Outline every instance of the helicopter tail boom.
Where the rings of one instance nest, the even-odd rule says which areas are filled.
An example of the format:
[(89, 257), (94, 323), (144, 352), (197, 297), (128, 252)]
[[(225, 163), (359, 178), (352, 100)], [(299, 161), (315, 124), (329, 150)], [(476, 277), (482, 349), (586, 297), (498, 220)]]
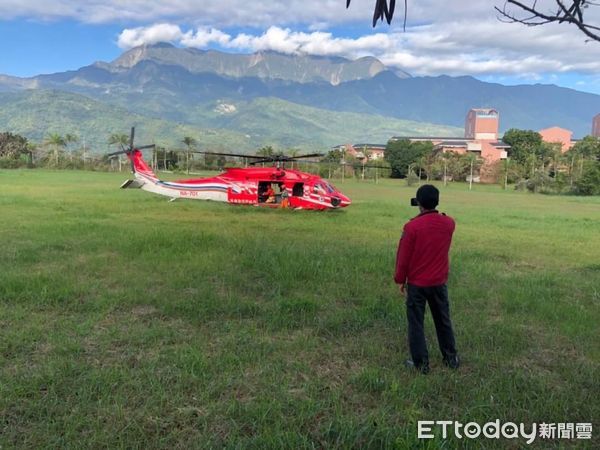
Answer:
[[(126, 155), (131, 160), (134, 173), (137, 175), (141, 175), (145, 178), (148, 178), (152, 181), (157, 181), (158, 179), (151, 168), (147, 164), (143, 159), (143, 155), (139, 149), (136, 149)], [(135, 178), (139, 178), (138, 176)]]

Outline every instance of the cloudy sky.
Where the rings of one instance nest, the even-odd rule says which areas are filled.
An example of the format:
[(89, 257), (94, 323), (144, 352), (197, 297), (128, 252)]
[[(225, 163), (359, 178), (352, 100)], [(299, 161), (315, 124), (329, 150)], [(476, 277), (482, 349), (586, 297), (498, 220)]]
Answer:
[[(167, 41), (179, 46), (247, 53), (259, 50), (343, 56), (351, 58), (372, 54), (388, 65), (400, 68), (414, 75), (471, 75), (481, 79), (505, 84), (550, 83), (600, 94), (600, 42), (587, 42), (582, 34), (569, 25), (549, 25), (533, 28), (500, 22), (493, 6), (503, 6), (502, 0), (408, 0), (408, 19), (406, 31), (402, 30), (403, 2), (399, 0), (393, 26), (379, 24), (374, 30), (370, 24), (375, 0), (353, 0), (350, 9), (345, 10), (345, 0), (0, 0), (0, 74), (23, 76), (75, 69), (98, 60), (112, 61), (124, 50), (140, 44)], [(600, 25), (600, 6), (588, 9), (589, 20)], [(538, 5), (550, 7), (555, 0), (538, 0)]]

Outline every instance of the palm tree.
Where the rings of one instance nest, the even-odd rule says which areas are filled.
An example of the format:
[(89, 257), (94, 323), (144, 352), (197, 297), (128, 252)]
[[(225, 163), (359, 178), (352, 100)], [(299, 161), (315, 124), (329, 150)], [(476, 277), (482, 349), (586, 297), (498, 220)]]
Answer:
[[(296, 148), (291, 148), (287, 150), (287, 154), (291, 157), (293, 158), (299, 155), (300, 153), (300, 149)], [(291, 164), (291, 169), (294, 169), (294, 162), (292, 159)]]
[(129, 141), (129, 137), (125, 134), (111, 134), (108, 140), (108, 144), (111, 145), (118, 145), (123, 149), (128, 145)]
[[(275, 155), (276, 153), (272, 146), (268, 145), (270, 146), (265, 146), (256, 151), (256, 155), (259, 156), (267, 157)], [(264, 167), (264, 161), (261, 166)]]
[[(118, 145), (122, 151), (123, 149), (124, 151), (125, 147), (129, 144), (129, 139), (130, 139), (126, 134), (122, 134), (116, 133), (117, 134), (112, 134), (109, 136), (108, 143), (110, 145)], [(121, 159), (121, 155), (120, 154), (118, 158), (119, 166), (119, 171), (121, 171), (121, 167), (122, 163)]]
[(64, 138), (60, 134), (56, 133), (52, 133), (46, 138), (45, 143), (50, 146), (54, 149), (55, 163), (58, 168), (59, 161), (59, 148), (63, 148), (66, 146), (66, 142)]
[(66, 133), (64, 137), (65, 142), (67, 145), (69, 144), (78, 142), (79, 140), (78, 136), (75, 135), (70, 133)]
[(273, 150), (272, 146), (265, 146), (256, 151), (256, 155), (265, 157), (274, 155), (275, 153), (274, 148)]
[(67, 148), (69, 155), (71, 161), (73, 159), (73, 155), (71, 149), (68, 148), (70, 143), (71, 144), (75, 143), (79, 141), (79, 139), (76, 135), (69, 133), (68, 133), (64, 136), (65, 146)]
[(186, 158), (186, 166), (187, 174), (189, 174), (189, 168), (190, 156), (192, 147), (196, 146), (197, 142), (193, 137), (185, 136), (182, 141), (186, 146), (187, 147)]

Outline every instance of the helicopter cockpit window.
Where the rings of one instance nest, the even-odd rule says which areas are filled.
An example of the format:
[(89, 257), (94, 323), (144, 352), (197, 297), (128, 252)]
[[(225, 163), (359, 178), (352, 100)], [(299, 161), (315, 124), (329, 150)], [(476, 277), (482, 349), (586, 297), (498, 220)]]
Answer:
[(324, 181), (323, 185), (327, 193), (331, 194), (335, 192), (335, 190), (329, 183), (325, 182)]
[(330, 184), (326, 182), (322, 182), (320, 183), (316, 183), (313, 187), (313, 193), (316, 194), (331, 194), (335, 192), (335, 191)]

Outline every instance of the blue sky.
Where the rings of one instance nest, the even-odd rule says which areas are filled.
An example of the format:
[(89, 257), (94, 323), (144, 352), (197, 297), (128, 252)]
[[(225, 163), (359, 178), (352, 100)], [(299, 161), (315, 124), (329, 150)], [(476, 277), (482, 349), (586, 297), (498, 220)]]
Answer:
[(76, 69), (98, 60), (109, 61), (134, 45), (166, 40), (180, 46), (215, 48), (231, 52), (247, 52), (269, 49), (292, 53), (296, 52), (353, 57), (374, 55), (388, 65), (403, 69), (414, 75), (471, 75), (486, 81), (508, 84), (548, 83), (600, 94), (600, 43), (587, 41), (575, 30), (568, 26), (527, 27), (499, 22), (493, 10), (495, 2), (456, 0), (448, 11), (439, 7), (448, 3), (434, 0), (409, 1), (409, 19), (406, 33), (401, 28), (402, 10), (397, 11), (397, 18), (393, 26), (379, 25), (374, 29), (369, 26), (374, 0), (353, 0), (350, 10), (344, 10), (344, 0), (289, 0), (285, 2), (256, 0), (250, 3), (244, 0), (166, 1), (90, 0), (84, 4), (70, 0), (59, 0), (55, 2), (0, 0), (0, 74), (26, 76)]
[(123, 51), (116, 45), (116, 39), (123, 27), (107, 24), (97, 25), (85, 24), (69, 21), (48, 22), (44, 23), (24, 20), (14, 20), (12, 21), (0, 21), (0, 73), (22, 77), (46, 73), (58, 72), (78, 68), (90, 64), (97, 60), (112, 60)]

